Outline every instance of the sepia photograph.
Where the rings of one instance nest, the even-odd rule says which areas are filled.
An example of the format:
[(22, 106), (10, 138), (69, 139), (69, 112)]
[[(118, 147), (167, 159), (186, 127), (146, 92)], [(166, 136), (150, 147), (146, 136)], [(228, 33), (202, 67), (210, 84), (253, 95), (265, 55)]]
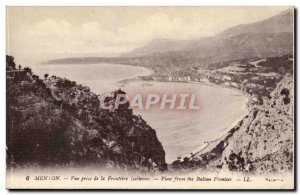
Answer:
[(6, 6), (6, 189), (86, 189), (181, 190), (295, 190), (295, 83), (295, 8), (291, 6), (112, 6)]

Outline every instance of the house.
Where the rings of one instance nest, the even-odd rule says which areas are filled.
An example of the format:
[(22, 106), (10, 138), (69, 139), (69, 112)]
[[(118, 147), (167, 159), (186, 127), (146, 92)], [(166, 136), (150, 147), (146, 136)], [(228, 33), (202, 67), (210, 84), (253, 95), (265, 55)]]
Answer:
[(254, 102), (258, 102), (258, 96), (256, 95), (252, 95), (251, 98), (252, 101)]
[(226, 86), (230, 86), (230, 83), (229, 82), (225, 82), (224, 85)]
[(231, 81), (231, 77), (226, 75), (225, 74), (222, 78), (222, 80), (226, 81), (225, 80)]
[(200, 82), (209, 83), (209, 80), (207, 78), (206, 78), (199, 79)]
[(238, 88), (239, 86), (239, 84), (235, 82), (231, 82), (231, 85), (234, 87)]

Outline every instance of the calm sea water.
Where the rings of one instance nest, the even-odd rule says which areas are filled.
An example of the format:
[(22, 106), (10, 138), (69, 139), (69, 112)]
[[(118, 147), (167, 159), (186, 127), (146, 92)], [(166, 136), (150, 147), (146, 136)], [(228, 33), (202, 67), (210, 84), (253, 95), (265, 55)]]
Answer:
[[(178, 93), (197, 94), (197, 102), (200, 107), (200, 110), (194, 110), (168, 111), (157, 108), (146, 110), (134, 109), (134, 113), (140, 115), (147, 121), (150, 126), (156, 130), (158, 138), (161, 142), (166, 152), (166, 161), (169, 163), (173, 161), (179, 156), (187, 156), (191, 152), (195, 152), (206, 144), (203, 142), (214, 140), (218, 138), (225, 133), (242, 119), (248, 112), (246, 108), (247, 98), (239, 91), (219, 86), (213, 86), (196, 83), (155, 82), (147, 82), (140, 81), (128, 83), (121, 87), (131, 96), (137, 93), (147, 94), (152, 93), (171, 94)], [(79, 64), (75, 65), (41, 65), (34, 68), (35, 73), (42, 76), (46, 73), (67, 78), (76, 82), (90, 87), (93, 92), (100, 94), (112, 91), (120, 87), (116, 82), (121, 80), (135, 77), (141, 75), (148, 75), (152, 72), (144, 68), (124, 65), (106, 64), (96, 64), (84, 65)]]
[(110, 92), (113, 90), (118, 89), (117, 81), (125, 79), (133, 78), (137, 76), (147, 75), (151, 74), (151, 71), (142, 67), (120, 65), (114, 64), (103, 63), (99, 64), (83, 64), (61, 65), (57, 64), (51, 65), (43, 65), (33, 66), (33, 72), (41, 77), (43, 77), (45, 73), (49, 74), (50, 76), (53, 75), (75, 81), (79, 84), (87, 86), (95, 93), (100, 94), (106, 92)]

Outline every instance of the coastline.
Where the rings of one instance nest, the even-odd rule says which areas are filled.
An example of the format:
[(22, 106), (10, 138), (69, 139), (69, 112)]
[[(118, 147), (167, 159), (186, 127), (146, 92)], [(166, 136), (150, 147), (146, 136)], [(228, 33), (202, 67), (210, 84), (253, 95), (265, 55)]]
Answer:
[(199, 156), (203, 154), (207, 153), (214, 149), (221, 141), (225, 141), (225, 139), (226, 139), (229, 134), (230, 136), (231, 131), (235, 126), (239, 124), (239, 122), (243, 120), (247, 115), (246, 115), (242, 117), (241, 118), (237, 123), (232, 123), (232, 126), (218, 138), (211, 141), (207, 141), (206, 146), (202, 148), (197, 151), (197, 150), (193, 153), (194, 155)]
[[(222, 88), (226, 88), (237, 92), (246, 97), (248, 101), (247, 100), (246, 108), (248, 111), (246, 114), (236, 120), (219, 136), (215, 139), (206, 141), (197, 148), (196, 147), (194, 151), (191, 151), (194, 155), (199, 156), (210, 151), (216, 147), (220, 142), (225, 140), (226, 138), (230, 133), (232, 129), (250, 113), (251, 108), (249, 107), (249, 103), (251, 100), (251, 96), (245, 92), (236, 88), (228, 86), (212, 83), (210, 81), (210, 83), (199, 81), (156, 81), (152, 80), (150, 81), (144, 81), (147, 82), (155, 82), (162, 83), (160, 82), (169, 83), (189, 83), (198, 84), (216, 87)], [(117, 84), (119, 84), (123, 86), (132, 82), (140, 81), (137, 76), (134, 78), (128, 79), (124, 79), (117, 82)], [(154, 76), (151, 74), (147, 76)], [(151, 71), (153, 71), (147, 68), (145, 68)], [(174, 161), (176, 160), (175, 158)]]
[(194, 154), (198, 156), (209, 152), (215, 148), (221, 141), (224, 141), (231, 132), (232, 129), (237, 125), (250, 113), (251, 109), (249, 106), (249, 101), (250, 103), (251, 99), (250, 95), (243, 91), (233, 87), (223, 86), (225, 85), (220, 85), (213, 83), (209, 83), (192, 81), (192, 83), (200, 83), (205, 85), (212, 86), (228, 88), (232, 90), (239, 91), (237, 92), (241, 93), (248, 99), (246, 108), (248, 111), (248, 113), (237, 120), (230, 125), (232, 126), (228, 128), (220, 137), (210, 141), (207, 141), (205, 146), (198, 150), (195, 150)]
[[(189, 152), (184, 154), (184, 153), (181, 155), (187, 155), (191, 152), (192, 152), (199, 155), (207, 151), (212, 148), (227, 136), (231, 129), (243, 118), (249, 113), (249, 109), (250, 108), (246, 107), (248, 110), (247, 114), (234, 122), (232, 124), (228, 125), (229, 127), (225, 129), (216, 138), (212, 140), (205, 140), (206, 144), (204, 146), (204, 142), (200, 143), (197, 147), (193, 149)], [(177, 81), (154, 81), (152, 80), (148, 82), (163, 83), (161, 82), (168, 83), (192, 83), (198, 85), (203, 85), (221, 88), (227, 88), (231, 90), (238, 91), (239, 95), (243, 95), (247, 98), (249, 103), (250, 97), (246, 93), (236, 88), (231, 87), (217, 84), (213, 83), (209, 83), (198, 81), (181, 81), (183, 82)], [(115, 84), (120, 86), (121, 87), (122, 87), (130, 83), (136, 82), (139, 81), (143, 81), (139, 79), (139, 76), (143, 76), (145, 75), (150, 76), (154, 76), (153, 70), (140, 66), (138, 68), (142, 68), (146, 71), (141, 75), (136, 75), (130, 78), (120, 79), (122, 80), (116, 81), (115, 80)], [(127, 65), (117, 64), (118, 65), (127, 67)], [(137, 67), (138, 66), (131, 66), (133, 67)]]

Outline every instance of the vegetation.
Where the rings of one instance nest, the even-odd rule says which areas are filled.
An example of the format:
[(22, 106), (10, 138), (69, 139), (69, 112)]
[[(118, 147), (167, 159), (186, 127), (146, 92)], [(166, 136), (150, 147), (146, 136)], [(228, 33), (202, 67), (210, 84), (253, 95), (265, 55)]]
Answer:
[(96, 94), (94, 94), (86, 87), (79, 85), (72, 81), (54, 76), (47, 76), (42, 80), (37, 76), (32, 74), (29, 69), (15, 70), (12, 56), (7, 56), (9, 69), (13, 70), (7, 78), (7, 160), (9, 166), (24, 166), (28, 165), (51, 166), (60, 166), (93, 165), (101, 167), (140, 170), (140, 162), (146, 160), (156, 164), (159, 167), (163, 167), (165, 160), (165, 153), (161, 144), (156, 137), (156, 132), (139, 116), (132, 115), (132, 112), (123, 111), (111, 112), (99, 109), (99, 102)]

